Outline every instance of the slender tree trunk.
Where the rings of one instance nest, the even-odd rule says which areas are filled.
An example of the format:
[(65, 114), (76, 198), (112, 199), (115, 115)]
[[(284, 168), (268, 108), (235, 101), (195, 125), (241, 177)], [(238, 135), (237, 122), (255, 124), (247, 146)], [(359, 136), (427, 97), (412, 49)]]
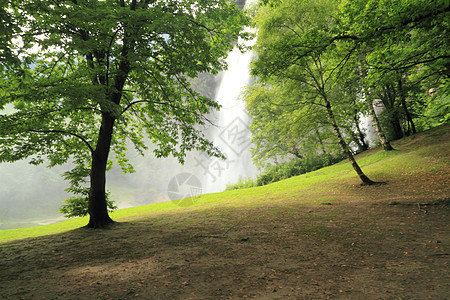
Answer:
[(111, 218), (109, 217), (107, 209), (106, 196), (106, 174), (107, 162), (112, 138), (114, 122), (114, 118), (107, 114), (103, 114), (101, 127), (100, 129), (96, 148), (92, 155), (92, 161), (90, 179), (89, 211), (90, 218), (87, 227), (92, 228), (102, 228), (113, 222)]
[(382, 146), (385, 151), (390, 151), (395, 150), (387, 139), (383, 131), (373, 106), (373, 101), (370, 97), (369, 100), (369, 111), (372, 118), (372, 123), (375, 129), (377, 135), (380, 141)]
[(301, 155), (298, 149), (292, 148), (294, 149), (292, 149), (289, 151), (287, 152), (293, 155), (297, 158), (299, 159), (303, 159), (304, 158), (303, 155)]
[(323, 153), (325, 154), (327, 153), (322, 139), (320, 135), (320, 133), (317, 127), (314, 127), (315, 131), (316, 134), (322, 149)]
[[(358, 130), (359, 139), (361, 143), (362, 147), (362, 151), (365, 151), (369, 149), (369, 145), (366, 143), (365, 139), (365, 135), (362, 131), (358, 122), (356, 125), (357, 132)], [(359, 118), (358, 117), (358, 121), (359, 123)]]
[(358, 150), (357, 152), (362, 152), (364, 147), (356, 133), (354, 132), (352, 128), (349, 128), (348, 131), (352, 138), (355, 143), (357, 144)]
[[(361, 151), (365, 151), (368, 150), (369, 147), (365, 140), (365, 135), (361, 129), (360, 126), (360, 120), (358, 114), (358, 110), (355, 109), (353, 113), (353, 118), (357, 132), (357, 136), (355, 136), (358, 145)], [(353, 100), (353, 103), (356, 107), (356, 100)]]
[(398, 81), (398, 87), (400, 95), (400, 99), (402, 107), (406, 116), (408, 124), (408, 132), (409, 134), (410, 125), (411, 127), (412, 133), (415, 134), (416, 132), (415, 124), (414, 123), (412, 119), (412, 117), (407, 107), (406, 100), (406, 95), (403, 86), (402, 78), (400, 77)]
[(326, 96), (324, 94), (323, 99), (325, 100), (327, 112), (331, 122), (334, 130), (338, 138), (340, 144), (344, 152), (350, 161), (354, 170), (355, 170), (357, 174), (363, 183), (367, 185), (371, 185), (375, 183), (366, 176), (361, 169), (357, 163), (347, 144), (344, 139), (336, 122), (333, 111), (332, 112), (331, 104)]

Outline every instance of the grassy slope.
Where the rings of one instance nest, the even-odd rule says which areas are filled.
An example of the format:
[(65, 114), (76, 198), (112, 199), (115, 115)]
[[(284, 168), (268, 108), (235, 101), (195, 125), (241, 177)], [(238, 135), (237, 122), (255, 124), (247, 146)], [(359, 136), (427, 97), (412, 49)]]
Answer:
[[(449, 126), (438, 128), (392, 143), (399, 151), (386, 153), (377, 148), (358, 155), (357, 159), (363, 170), (374, 181), (387, 181), (387, 185), (374, 187), (360, 188), (358, 179), (348, 163), (344, 162), (309, 173), (266, 186), (204, 195), (191, 199), (181, 201), (180, 205), (168, 202), (154, 204), (115, 211), (112, 216), (116, 221), (135, 220), (162, 215), (170, 211), (176, 211), (180, 213), (199, 212), (208, 212), (213, 218), (214, 210), (229, 207), (246, 208), (272, 206), (278, 204), (296, 204), (313, 205), (319, 203), (337, 203), (343, 196), (348, 200), (369, 200), (393, 201), (428, 202), (433, 199), (448, 198), (449, 158)], [(63, 222), (42, 226), (19, 229), (5, 230), (0, 231), (0, 241), (8, 241), (16, 239), (54, 234), (74, 229), (87, 224), (87, 218), (75, 218)], [(431, 192), (422, 193), (414, 184), (411, 189), (407, 188), (409, 184), (426, 177), (428, 184), (435, 184), (435, 189)], [(434, 177), (445, 178), (447, 182), (433, 182)]]

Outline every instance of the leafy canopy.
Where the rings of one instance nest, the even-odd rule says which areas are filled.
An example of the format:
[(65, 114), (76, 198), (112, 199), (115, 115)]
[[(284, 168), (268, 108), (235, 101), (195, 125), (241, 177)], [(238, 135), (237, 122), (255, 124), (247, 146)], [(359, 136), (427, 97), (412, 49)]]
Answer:
[(6, 63), (1, 79), (0, 122), (0, 162), (12, 162), (30, 157), (33, 164), (47, 162), (51, 166), (72, 162), (76, 167), (64, 175), (71, 183), (70, 191), (85, 196), (90, 195), (84, 184), (91, 173), (93, 154), (113, 152), (123, 171), (134, 171), (126, 157), (127, 148), (131, 143), (141, 155), (147, 148), (146, 139), (157, 146), (155, 152), (158, 157), (173, 155), (182, 163), (188, 150), (206, 151), (210, 155), (221, 156), (220, 152), (200, 132), (210, 108), (218, 109), (219, 105), (214, 101), (199, 94), (190, 87), (189, 79), (202, 72), (217, 73), (227, 67), (223, 59), (239, 37), (246, 38), (246, 34), (241, 32), (248, 20), (235, 4), (225, 0), (203, 1), (192, 0), (178, 1), (152, 0), (109, 0), (101, 1), (87, 0), (45, 1), (25, 0), (2, 7), (0, 14), (10, 13), (11, 22), (19, 24), (4, 47), (20, 59), (20, 66)]
[[(363, 133), (358, 127), (361, 114), (366, 114), (369, 102), (365, 95), (371, 94), (371, 99), (382, 98), (386, 87), (393, 96), (395, 104), (395, 112), (400, 111), (404, 119), (409, 115), (426, 124), (436, 124), (448, 120), (449, 52), (449, 1), (393, 0), (374, 1), (370, 0), (335, 0), (303, 1), (283, 0), (271, 5), (264, 1), (265, 6), (259, 8), (253, 23), (259, 28), (256, 48), (259, 57), (253, 63), (252, 72), (265, 84), (251, 89), (246, 96), (253, 119), (252, 129), (256, 147), (254, 152), (258, 160), (265, 155), (278, 152), (285, 142), (289, 139), (294, 148), (301, 145), (302, 132), (294, 129), (302, 127), (307, 130), (308, 126), (321, 119), (306, 109), (312, 104), (323, 107), (314, 110), (324, 109), (324, 95), (330, 102), (337, 122), (347, 137), (352, 137), (356, 143), (365, 148)], [(295, 139), (290, 138), (285, 132), (296, 133)], [(437, 92), (431, 97), (427, 91), (431, 88)], [(434, 116), (432, 122), (424, 121), (429, 116)]]

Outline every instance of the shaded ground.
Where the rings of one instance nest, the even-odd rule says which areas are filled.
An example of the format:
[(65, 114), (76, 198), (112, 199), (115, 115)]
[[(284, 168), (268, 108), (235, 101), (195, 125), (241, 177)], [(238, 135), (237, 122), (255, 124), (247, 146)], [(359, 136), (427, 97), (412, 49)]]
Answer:
[(176, 228), (167, 226), (162, 215), (159, 219), (117, 224), (112, 230), (97, 231), (81, 229), (69, 233), (1, 245), (0, 295), (2, 299), (130, 299), (134, 298), (167, 299), (274, 298), (282, 299), (289, 296), (299, 299), (325, 299), (329, 298), (368, 299), (444, 299), (450, 294), (448, 261), (449, 255), (448, 206), (443, 204), (430, 206), (423, 211), (412, 205), (342, 203), (337, 205), (272, 207), (256, 208), (252, 210), (219, 210), (214, 213), (214, 219), (200, 224), (186, 219), (203, 219), (202, 212), (179, 216), (171, 214), (170, 218), (178, 218), (180, 224)]
[[(269, 299), (402, 299), (448, 299), (450, 293), (449, 258), (450, 254), (449, 211), (450, 180), (447, 167), (439, 171), (416, 173), (407, 171), (399, 177), (389, 177), (388, 184), (374, 187), (362, 187), (352, 178), (329, 184), (333, 192), (330, 203), (305, 203), (301, 198), (282, 201), (261, 201), (259, 205), (250, 205), (246, 207), (216, 206), (212, 208), (204, 207), (166, 213), (156, 213), (140, 220), (119, 223), (106, 230), (78, 229), (67, 233), (0, 244), (0, 299), (237, 299), (246, 298)], [(446, 148), (436, 148), (434, 158), (444, 159), (449, 156)], [(397, 145), (407, 151), (407, 141)]]

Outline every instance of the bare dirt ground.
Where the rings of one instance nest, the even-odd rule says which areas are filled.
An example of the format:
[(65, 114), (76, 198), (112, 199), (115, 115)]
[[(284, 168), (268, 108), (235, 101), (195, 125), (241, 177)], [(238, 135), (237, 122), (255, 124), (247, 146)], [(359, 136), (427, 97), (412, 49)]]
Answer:
[(158, 213), (144, 219), (118, 223), (105, 230), (79, 229), (61, 234), (0, 244), (0, 299), (247, 299), (450, 299), (450, 278), (449, 267), (450, 245), (449, 172), (439, 172), (405, 175), (380, 186), (364, 187), (348, 182), (341, 182), (339, 200), (332, 203), (309, 203), (292, 200), (274, 203), (268, 201), (258, 206), (241, 207), (219, 206), (212, 208)]
[[(196, 224), (195, 219), (204, 219), (201, 212), (179, 215), (175, 213), (161, 215), (157, 218), (133, 222), (118, 223), (108, 230), (96, 230), (80, 229), (59, 235), (1, 244), (0, 299), (236, 299), (240, 298), (279, 299), (290, 297), (294, 299), (448, 299), (450, 294), (449, 279), (449, 201), (437, 201), (426, 207), (405, 203), (390, 205), (383, 202), (375, 202), (369, 205), (353, 201), (330, 205), (292, 206), (267, 206), (263, 208), (245, 209), (217, 210), (211, 220)], [(181, 226), (168, 226), (164, 218), (177, 219)]]

